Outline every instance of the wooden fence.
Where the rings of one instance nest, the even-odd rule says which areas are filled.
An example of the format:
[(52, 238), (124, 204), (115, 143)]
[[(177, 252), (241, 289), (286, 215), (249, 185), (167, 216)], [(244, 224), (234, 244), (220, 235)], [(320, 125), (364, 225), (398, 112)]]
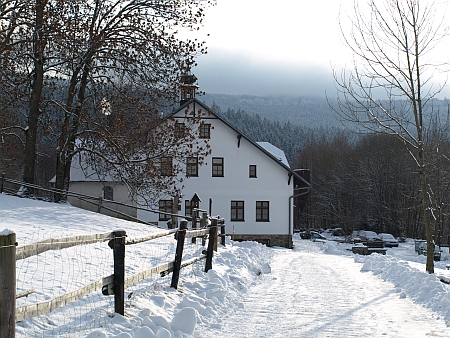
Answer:
[[(16, 234), (11, 231), (0, 231), (0, 338), (10, 338), (15, 336), (15, 323), (33, 317), (46, 314), (80, 299), (89, 294), (102, 290), (103, 295), (114, 295), (115, 312), (124, 315), (124, 294), (126, 289), (142, 280), (159, 275), (163, 276), (172, 272), (171, 287), (177, 288), (181, 269), (198, 261), (205, 259), (205, 273), (212, 268), (213, 250), (217, 250), (218, 228), (221, 227), (221, 244), (225, 244), (225, 227), (223, 219), (210, 218), (210, 225), (205, 228), (197, 229), (194, 220), (192, 230), (188, 230), (188, 224), (187, 220), (181, 220), (179, 228), (160, 232), (145, 237), (128, 240), (126, 231), (122, 230), (99, 234), (86, 235), (47, 240), (19, 247), (16, 242)], [(16, 296), (16, 261), (28, 258), (50, 250), (60, 250), (76, 246), (104, 242), (113, 250), (114, 268), (114, 274), (104, 277), (77, 290), (57, 297), (49, 301), (24, 306), (16, 308), (16, 299), (32, 293), (36, 290), (29, 290)], [(162, 237), (174, 235), (177, 243), (174, 261), (161, 264), (127, 277), (125, 275), (125, 254), (127, 245), (135, 245)], [(192, 238), (194, 242), (197, 237), (202, 237), (203, 246), (208, 241), (207, 251), (203, 250), (202, 254), (186, 261), (182, 261), (185, 239)], [(206, 220), (202, 220), (201, 224), (207, 224)]]

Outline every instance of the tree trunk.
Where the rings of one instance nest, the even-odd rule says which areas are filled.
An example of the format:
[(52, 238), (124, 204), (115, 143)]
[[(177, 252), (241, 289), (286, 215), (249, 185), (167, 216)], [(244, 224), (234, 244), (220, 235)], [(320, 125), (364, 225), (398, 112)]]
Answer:
[(419, 172), (421, 188), (424, 221), (426, 233), (427, 248), (426, 271), (431, 274), (434, 273), (434, 248), (433, 235), (431, 225), (430, 208), (430, 204), (427, 187), (426, 176), (424, 161), (424, 155), (423, 144), (420, 144), (418, 157), (419, 161)]
[[(87, 85), (90, 66), (86, 64), (83, 69), (82, 77), (78, 93), (77, 106), (74, 110), (71, 109), (75, 96), (76, 79), (78, 75), (78, 71), (74, 73), (69, 91), (66, 115), (59, 142), (60, 151), (57, 162), (55, 188), (61, 190), (67, 191), (69, 189), (71, 164), (74, 153), (76, 137), (80, 123), (82, 108), (85, 97), (85, 92)], [(57, 202), (61, 201), (64, 197), (61, 193), (55, 193), (54, 198)]]
[(37, 132), (39, 117), (41, 113), (40, 108), (41, 98), (43, 86), (44, 72), (44, 49), (46, 44), (43, 33), (44, 21), (44, 9), (47, 1), (40, 0), (36, 0), (35, 15), (35, 27), (33, 39), (33, 48), (34, 68), (29, 106), (29, 112), (27, 124), (24, 159), (24, 166), (23, 181), (26, 183), (35, 184), (36, 145), (37, 141)]

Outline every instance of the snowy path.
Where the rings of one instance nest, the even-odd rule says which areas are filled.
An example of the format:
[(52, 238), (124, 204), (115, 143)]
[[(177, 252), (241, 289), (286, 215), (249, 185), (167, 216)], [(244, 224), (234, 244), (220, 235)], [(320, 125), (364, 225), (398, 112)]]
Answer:
[(361, 264), (355, 262), (351, 256), (338, 256), (318, 253), (317, 243), (306, 241), (297, 241), (295, 251), (278, 249), (271, 264), (272, 273), (266, 274), (261, 282), (249, 288), (243, 300), (243, 306), (223, 320), (220, 332), (197, 332), (199, 337), (209, 337), (217, 335), (224, 337), (450, 337), (450, 330), (436, 314), (414, 303), (408, 298), (402, 298), (394, 286), (390, 283), (383, 281), (369, 272), (360, 272)]

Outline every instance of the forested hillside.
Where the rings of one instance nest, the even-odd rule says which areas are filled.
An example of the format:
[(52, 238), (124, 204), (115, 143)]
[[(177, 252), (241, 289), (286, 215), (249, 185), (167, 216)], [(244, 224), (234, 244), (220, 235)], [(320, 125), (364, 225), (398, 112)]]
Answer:
[(261, 118), (265, 118), (282, 123), (289, 121), (291, 124), (311, 128), (333, 127), (342, 128), (341, 124), (337, 119), (336, 115), (330, 107), (325, 98), (319, 97), (301, 97), (279, 96), (268, 96), (264, 97), (247, 95), (206, 94), (198, 98), (210, 107), (215, 103), (224, 111), (230, 109), (236, 111), (241, 110), (251, 115), (258, 114)]
[[(298, 100), (297, 111), (293, 108), (295, 100), (289, 99), (283, 104), (281, 98), (262, 98), (246, 96), (218, 95), (211, 95), (212, 103), (207, 103), (212, 109), (254, 141), (266, 141), (284, 150), (292, 168), (307, 168), (311, 170), (312, 188), (308, 207), (301, 218), (303, 222), (294, 226), (320, 228), (342, 227), (348, 233), (355, 229), (370, 229), (379, 232), (390, 232), (397, 236), (424, 237), (423, 214), (419, 192), (419, 181), (414, 161), (405, 145), (395, 137), (382, 134), (359, 134), (343, 128), (337, 121), (324, 99)], [(438, 160), (437, 153), (431, 152), (427, 158), (432, 174), (427, 182), (433, 187), (433, 193), (430, 197), (434, 211), (433, 231), (436, 242), (446, 243), (449, 230), (448, 218), (450, 202), (448, 198), (448, 190), (450, 186), (449, 161), (442, 159)], [(429, 109), (438, 114), (440, 120), (431, 125), (445, 127), (449, 104), (449, 100), (435, 100)], [(441, 133), (438, 152), (446, 159), (450, 158), (450, 143), (448, 133)], [(438, 137), (435, 129), (428, 134), (428, 138)], [(427, 110), (427, 116), (431, 116), (431, 112)]]
[[(292, 124), (313, 129), (319, 129), (331, 127), (342, 130), (355, 128), (355, 126), (349, 125), (344, 126), (339, 119), (338, 115), (330, 106), (337, 106), (332, 95), (329, 103), (325, 97), (312, 97), (300, 96), (296, 97), (288, 96), (262, 96), (240, 95), (214, 94), (205, 94), (197, 98), (210, 107), (215, 103), (224, 113), (230, 109), (236, 111), (240, 110), (251, 115), (257, 114), (262, 118), (266, 118), (271, 121), (277, 121), (281, 123), (288, 122)], [(449, 99), (433, 99), (431, 104), (427, 106), (428, 109), (440, 112), (441, 121), (445, 121), (448, 113), (450, 101)]]
[[(214, 103), (210, 106), (216, 114), (218, 114), (252, 140), (256, 142), (264, 141), (269, 142), (284, 151), (290, 164), (298, 153), (310, 140), (325, 137), (332, 137), (343, 130), (333, 127), (320, 127), (312, 128), (305, 126), (293, 124), (289, 120), (285, 121), (278, 121), (270, 120), (257, 114), (250, 114), (242, 110), (229, 109), (223, 112), (220, 106)], [(308, 165), (303, 162), (302, 166)]]

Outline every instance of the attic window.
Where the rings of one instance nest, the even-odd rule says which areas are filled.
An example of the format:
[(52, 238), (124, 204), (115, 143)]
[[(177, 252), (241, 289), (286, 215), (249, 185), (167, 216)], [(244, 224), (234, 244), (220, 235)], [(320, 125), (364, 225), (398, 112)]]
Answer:
[(249, 165), (249, 178), (257, 178), (257, 176), (256, 165)]
[(186, 127), (184, 123), (179, 123), (178, 121), (175, 125), (175, 134), (177, 138), (180, 138), (185, 137), (186, 133)]
[(200, 127), (200, 133), (199, 137), (205, 139), (210, 139), (210, 134), (211, 124), (202, 124)]

